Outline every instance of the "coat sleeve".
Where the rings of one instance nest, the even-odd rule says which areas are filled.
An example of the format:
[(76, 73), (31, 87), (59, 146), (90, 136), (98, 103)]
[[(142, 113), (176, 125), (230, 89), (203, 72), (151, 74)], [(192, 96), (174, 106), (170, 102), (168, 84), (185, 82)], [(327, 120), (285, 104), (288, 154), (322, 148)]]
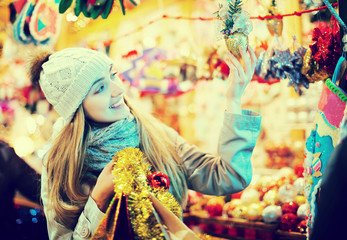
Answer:
[(190, 144), (176, 133), (176, 144), (178, 153), (183, 162), (187, 172), (187, 180), (188, 188), (205, 194), (214, 195), (225, 195), (238, 192), (246, 188), (249, 184), (252, 178), (252, 170), (251, 157), (260, 131), (261, 117), (259, 114), (249, 111), (243, 109), (242, 114), (234, 114), (225, 112), (223, 125), (220, 136), (217, 156), (204, 152), (197, 147)]
[(47, 198), (48, 192), (47, 179), (47, 175), (46, 170), (43, 166), (41, 178), (41, 195), (44, 211), (47, 221), (47, 227), (49, 238), (51, 240), (65, 239), (64, 240), (70, 239), (74, 239), (78, 240), (83, 239), (90, 239), (95, 232), (98, 226), (104, 215), (104, 213), (100, 211), (96, 204), (94, 200), (90, 196), (85, 206), (83, 211), (79, 217), (78, 221), (74, 230), (67, 228), (58, 222), (55, 217), (55, 214), (52, 210), (48, 211), (47, 208)]

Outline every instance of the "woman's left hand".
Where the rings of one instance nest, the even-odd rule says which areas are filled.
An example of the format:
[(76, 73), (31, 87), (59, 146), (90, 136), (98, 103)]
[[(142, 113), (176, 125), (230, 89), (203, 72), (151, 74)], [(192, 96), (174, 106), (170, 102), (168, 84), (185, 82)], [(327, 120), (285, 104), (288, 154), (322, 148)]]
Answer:
[(246, 87), (251, 80), (253, 76), (256, 64), (257, 59), (253, 50), (249, 45), (247, 52), (241, 47), (240, 48), (241, 58), (244, 64), (244, 68), (242, 65), (236, 58), (235, 56), (228, 51), (227, 53), (226, 62), (230, 69), (228, 79), (228, 86), (226, 95), (227, 99), (227, 111), (233, 111), (231, 112), (241, 113), (241, 98), (243, 94)]

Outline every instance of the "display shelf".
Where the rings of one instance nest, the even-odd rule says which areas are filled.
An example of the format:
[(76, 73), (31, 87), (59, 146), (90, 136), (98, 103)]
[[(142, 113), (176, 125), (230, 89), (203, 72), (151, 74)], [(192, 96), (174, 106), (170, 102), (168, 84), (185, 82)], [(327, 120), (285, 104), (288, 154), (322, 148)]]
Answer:
[(278, 231), (277, 229), (276, 234), (279, 240), (297, 240), (306, 239), (306, 234), (299, 233), (295, 232), (290, 232), (279, 230)]
[(183, 214), (184, 221), (188, 226), (193, 225), (198, 225), (203, 228), (204, 233), (214, 236), (228, 239), (245, 240), (255, 239), (264, 240), (305, 240), (307, 235), (300, 233), (294, 232), (290, 232), (279, 230), (279, 224), (269, 224), (259, 221), (251, 221), (244, 219), (233, 218), (223, 217), (212, 217), (208, 216), (206, 212), (202, 211), (201, 212), (187, 213)]

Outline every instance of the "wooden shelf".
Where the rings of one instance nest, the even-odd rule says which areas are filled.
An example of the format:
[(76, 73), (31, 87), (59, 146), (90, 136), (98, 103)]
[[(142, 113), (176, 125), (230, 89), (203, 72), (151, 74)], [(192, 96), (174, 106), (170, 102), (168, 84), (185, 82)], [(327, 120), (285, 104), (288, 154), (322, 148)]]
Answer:
[[(279, 230), (279, 224), (269, 224), (259, 221), (251, 221), (243, 219), (223, 217), (210, 217), (206, 212), (202, 211), (203, 212), (185, 213), (183, 215), (184, 222), (188, 224), (192, 223), (196, 225), (203, 225), (207, 228), (202, 230), (208, 234), (214, 236), (228, 239), (245, 240), (255, 239), (264, 240), (306, 240), (306, 235), (301, 233), (295, 232), (290, 232)], [(231, 229), (233, 234), (228, 233)]]

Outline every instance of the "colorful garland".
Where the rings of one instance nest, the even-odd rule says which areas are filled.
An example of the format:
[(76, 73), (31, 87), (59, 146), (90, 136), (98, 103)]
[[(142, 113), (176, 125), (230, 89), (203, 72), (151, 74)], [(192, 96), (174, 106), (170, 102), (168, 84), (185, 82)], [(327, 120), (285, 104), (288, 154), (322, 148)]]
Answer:
[(172, 212), (181, 219), (182, 212), (181, 207), (172, 194), (168, 191), (169, 187), (168, 177), (161, 172), (151, 173), (151, 165), (144, 159), (143, 154), (138, 148), (126, 148), (116, 154), (113, 159), (114, 161), (114, 165), (112, 173), (115, 176), (114, 181), (114, 190), (117, 197), (119, 198), (123, 195), (128, 196), (128, 207), (129, 215), (135, 239), (164, 239), (164, 234), (153, 212), (153, 206), (148, 196), (151, 193)]
[(331, 79), (330, 78), (326, 80), (326, 84), (329, 89), (340, 98), (342, 102), (347, 103), (347, 97), (345, 92), (335, 84), (332, 81), (331, 83)]
[[(126, 12), (126, 5), (124, 0), (119, 0), (119, 3), (117, 3), (113, 0), (75, 0), (74, 8), (74, 12), (76, 16), (79, 16), (81, 12), (85, 17), (95, 19), (99, 17), (100, 15), (103, 19), (107, 19), (107, 18), (111, 12), (115, 5), (119, 6), (121, 9), (124, 16)], [(73, 0), (61, 0), (59, 4), (59, 13), (62, 13), (61, 14), (66, 12), (68, 8), (73, 5)], [(140, 2), (137, 0), (129, 0), (133, 6), (137, 6)]]

